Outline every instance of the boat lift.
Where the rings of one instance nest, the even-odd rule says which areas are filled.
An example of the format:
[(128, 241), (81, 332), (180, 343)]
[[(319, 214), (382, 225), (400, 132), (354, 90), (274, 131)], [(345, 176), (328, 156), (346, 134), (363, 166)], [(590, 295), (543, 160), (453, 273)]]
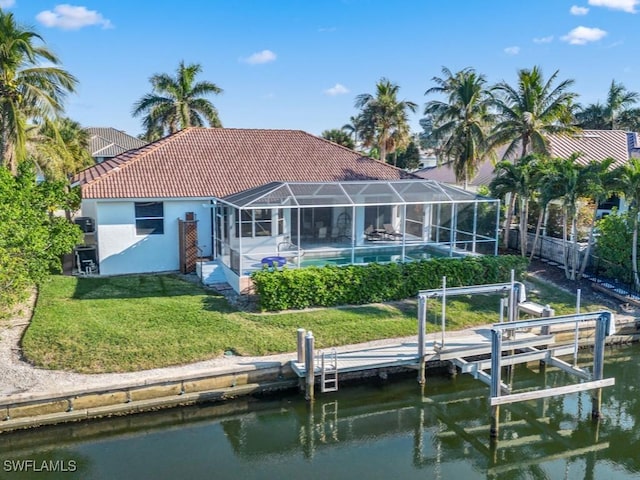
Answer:
[[(592, 396), (592, 418), (597, 419), (601, 417), (601, 388), (616, 384), (614, 378), (603, 379), (605, 337), (614, 333), (614, 314), (607, 311), (580, 314), (579, 294), (576, 314), (555, 317), (553, 311), (547, 306), (540, 310), (544, 318), (529, 320), (518, 320), (519, 304), (526, 301), (525, 285), (514, 281), (513, 271), (510, 283), (447, 288), (444, 276), (442, 288), (422, 291), (418, 293), (418, 343), (420, 363), (418, 379), (421, 385), (425, 385), (427, 299), (442, 298), (442, 329), (440, 345), (433, 344), (441, 360), (449, 360), (464, 373), (468, 373), (490, 386), (489, 402), (492, 410), (491, 437), (496, 439), (499, 429), (499, 406), (505, 404), (591, 390), (596, 391)], [(488, 353), (486, 345), (473, 349), (446, 349), (445, 321), (447, 296), (492, 293), (507, 292), (507, 322), (503, 322), (504, 299), (501, 299), (500, 323), (494, 324), (490, 331), (491, 339), (490, 360), (468, 361), (464, 358)], [(502, 366), (510, 366), (536, 360), (561, 369), (582, 381), (566, 386), (513, 393), (510, 387), (501, 381)], [(577, 358), (579, 325), (587, 321), (596, 322), (596, 331), (594, 341), (594, 356), (592, 373), (577, 366)], [(549, 333), (551, 327), (561, 324), (575, 324), (575, 339), (573, 345), (553, 346), (554, 338)], [(556, 357), (574, 353), (574, 365), (570, 364)], [(527, 331), (528, 338), (516, 340), (516, 331)], [(489, 368), (491, 373), (484, 372)]]

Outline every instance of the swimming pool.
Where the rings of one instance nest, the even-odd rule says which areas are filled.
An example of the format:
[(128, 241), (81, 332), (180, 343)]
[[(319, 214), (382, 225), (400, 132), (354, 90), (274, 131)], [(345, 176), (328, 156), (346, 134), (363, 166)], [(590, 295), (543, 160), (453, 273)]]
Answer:
[[(314, 256), (308, 252), (302, 257), (300, 267), (334, 265), (360, 264), (377, 263), (406, 262), (436, 258), (449, 257), (448, 252), (444, 252), (431, 248), (421, 248), (419, 249), (406, 249), (404, 258), (399, 250), (388, 252), (383, 251), (363, 252), (357, 252), (352, 263), (352, 257), (350, 252), (340, 254), (320, 256), (318, 255)], [(453, 256), (460, 256), (458, 253)]]

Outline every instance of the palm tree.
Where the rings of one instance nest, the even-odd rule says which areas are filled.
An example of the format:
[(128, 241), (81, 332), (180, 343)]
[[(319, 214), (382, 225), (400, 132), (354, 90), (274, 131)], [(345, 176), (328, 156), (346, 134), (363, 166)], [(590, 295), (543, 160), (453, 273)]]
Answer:
[(620, 128), (628, 128), (628, 123), (637, 122), (639, 112), (630, 110), (629, 107), (637, 103), (640, 98), (640, 95), (636, 92), (630, 91), (621, 83), (612, 80), (607, 96), (606, 103), (603, 105), (599, 103), (591, 104), (575, 115), (576, 119), (582, 128), (588, 128), (614, 130)]
[(6, 165), (15, 174), (18, 164), (26, 158), (26, 146), (28, 123), (32, 121), (41, 121), (51, 118), (63, 112), (63, 101), (66, 95), (74, 91), (77, 81), (75, 77), (57, 66), (60, 62), (58, 57), (46, 47), (36, 43), (44, 41), (40, 35), (17, 24), (12, 13), (6, 13), (0, 10), (0, 162)]
[(606, 119), (606, 107), (597, 101), (596, 103), (588, 105), (588, 106), (579, 110), (576, 114), (576, 121), (578, 126), (585, 129), (604, 130), (610, 129)]
[(321, 136), (325, 139), (350, 149), (353, 149), (355, 146), (353, 139), (344, 130), (340, 129), (330, 129), (322, 132)]
[(539, 210), (533, 243), (529, 259), (532, 260), (543, 230), (543, 222), (546, 215), (549, 204), (556, 196), (554, 185), (549, 181), (553, 176), (553, 163), (548, 157), (544, 157), (537, 155), (537, 161), (530, 175), (532, 184), (536, 186), (533, 192), (533, 198), (537, 204)]
[[(553, 160), (554, 165), (552, 175), (548, 177), (548, 187), (555, 191), (554, 198), (560, 199), (562, 204), (563, 242), (563, 256), (566, 279), (575, 280), (578, 267), (578, 254), (577, 243), (578, 239), (577, 222), (578, 201), (587, 189), (586, 185), (589, 179), (590, 173), (582, 166), (575, 162), (579, 154), (574, 154), (565, 159), (558, 158)], [(569, 257), (569, 250), (567, 244), (567, 237), (571, 242), (571, 254)], [(571, 263), (571, 270), (568, 269)]]
[(638, 260), (637, 256), (638, 242), (638, 217), (640, 213), (640, 158), (631, 158), (628, 163), (621, 167), (616, 174), (619, 190), (624, 196), (626, 201), (629, 205), (630, 214), (633, 221), (632, 252), (632, 269), (634, 281), (636, 289), (640, 288), (640, 278), (638, 274)]
[(349, 120), (351, 122), (342, 126), (341, 129), (351, 135), (353, 138), (354, 145), (358, 144), (361, 119), (357, 116), (351, 116)]
[(508, 248), (509, 231), (513, 215), (514, 207), (516, 201), (520, 201), (520, 215), (519, 222), (521, 255), (525, 257), (527, 249), (527, 234), (529, 201), (533, 193), (534, 186), (532, 180), (532, 176), (537, 160), (535, 156), (529, 155), (516, 164), (508, 160), (499, 162), (495, 168), (496, 175), (491, 182), (489, 186), (493, 196), (504, 199), (508, 194), (511, 197), (510, 206), (507, 210), (507, 215), (505, 229), (505, 244)]
[(59, 118), (52, 121), (48, 120), (41, 125), (34, 127), (31, 132), (31, 137), (28, 142), (28, 148), (29, 152), (48, 180), (65, 180), (83, 168), (92, 165), (94, 161), (89, 151), (89, 134), (79, 123), (68, 118)]
[(546, 82), (539, 67), (535, 66), (531, 70), (525, 69), (519, 70), (517, 86), (515, 88), (503, 81), (492, 87), (497, 96), (495, 104), (499, 115), (499, 120), (492, 134), (492, 145), (508, 144), (503, 158), (516, 157), (515, 151), (520, 147), (521, 153), (519, 157), (523, 158), (529, 153), (549, 154), (547, 137), (552, 134), (570, 133), (576, 129), (572, 124), (574, 107), (573, 102), (576, 95), (568, 90), (575, 81), (566, 79), (555, 85), (559, 71), (555, 71)]
[(484, 75), (478, 75), (473, 68), (466, 68), (454, 74), (443, 66), (443, 78), (434, 76), (432, 80), (438, 85), (427, 90), (425, 96), (434, 93), (443, 94), (447, 97), (447, 101), (431, 100), (426, 104), (424, 114), (433, 120), (433, 128), (430, 134), (439, 156), (452, 162), (457, 181), (462, 181), (466, 190), (468, 181), (476, 175), (480, 161), (493, 153), (487, 142), (488, 132), (494, 118), (489, 109), (492, 102), (492, 96), (486, 88), (486, 79)]
[(418, 104), (405, 100), (398, 100), (399, 86), (391, 82), (383, 77), (376, 85), (376, 95), (366, 94), (361, 94), (356, 97), (355, 107), (361, 109), (358, 123), (360, 137), (366, 147), (378, 148), (379, 156), (382, 161), (386, 161), (386, 156), (397, 148), (404, 146), (408, 143), (408, 135), (404, 135), (403, 131), (408, 131), (408, 124), (407, 111), (415, 112)]
[(638, 101), (639, 95), (637, 92), (628, 91), (622, 83), (617, 83), (613, 79), (607, 96), (606, 110), (607, 116), (607, 121), (610, 122), (610, 129), (614, 130), (618, 127), (617, 120), (620, 113)]
[(181, 60), (175, 76), (163, 73), (154, 75), (149, 79), (152, 86), (152, 92), (145, 95), (133, 106), (132, 116), (145, 115), (143, 123), (148, 141), (154, 140), (162, 136), (193, 126), (203, 126), (222, 127), (217, 110), (208, 99), (203, 96), (222, 93), (222, 89), (212, 82), (206, 81), (195, 82), (195, 78), (202, 70), (201, 64), (186, 64)]
[(579, 280), (582, 276), (586, 268), (593, 243), (595, 224), (597, 217), (598, 205), (604, 202), (611, 197), (615, 187), (616, 179), (610, 168), (615, 160), (612, 158), (608, 158), (602, 161), (592, 161), (584, 168), (584, 178), (583, 185), (584, 189), (583, 196), (592, 200), (594, 204), (594, 208), (589, 230), (589, 234), (587, 246), (578, 275)]

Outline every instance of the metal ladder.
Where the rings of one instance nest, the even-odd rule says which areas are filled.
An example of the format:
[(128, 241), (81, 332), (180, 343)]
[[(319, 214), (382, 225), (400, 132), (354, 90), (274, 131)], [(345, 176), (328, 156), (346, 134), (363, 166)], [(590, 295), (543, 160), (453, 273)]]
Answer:
[(324, 351), (320, 352), (321, 387), (321, 393), (330, 392), (338, 391), (338, 380), (337, 357), (336, 349), (334, 347), (328, 354)]

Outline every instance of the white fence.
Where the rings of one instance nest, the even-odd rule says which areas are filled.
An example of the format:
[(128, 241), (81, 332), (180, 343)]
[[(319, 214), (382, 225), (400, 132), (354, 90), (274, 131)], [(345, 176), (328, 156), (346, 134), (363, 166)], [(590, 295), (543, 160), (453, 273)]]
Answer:
[[(563, 244), (562, 239), (545, 236), (540, 236), (535, 249), (534, 256), (564, 265), (563, 250)], [(518, 229), (511, 229), (509, 235), (509, 248), (520, 251), (520, 233)], [(580, 265), (587, 248), (587, 242), (578, 242), (578, 266)], [(534, 243), (535, 235), (532, 233), (528, 233), (527, 244), (527, 254), (530, 254)], [(572, 249), (572, 244), (567, 241), (567, 254), (569, 262), (569, 266), (571, 266), (573, 257), (571, 253)]]

